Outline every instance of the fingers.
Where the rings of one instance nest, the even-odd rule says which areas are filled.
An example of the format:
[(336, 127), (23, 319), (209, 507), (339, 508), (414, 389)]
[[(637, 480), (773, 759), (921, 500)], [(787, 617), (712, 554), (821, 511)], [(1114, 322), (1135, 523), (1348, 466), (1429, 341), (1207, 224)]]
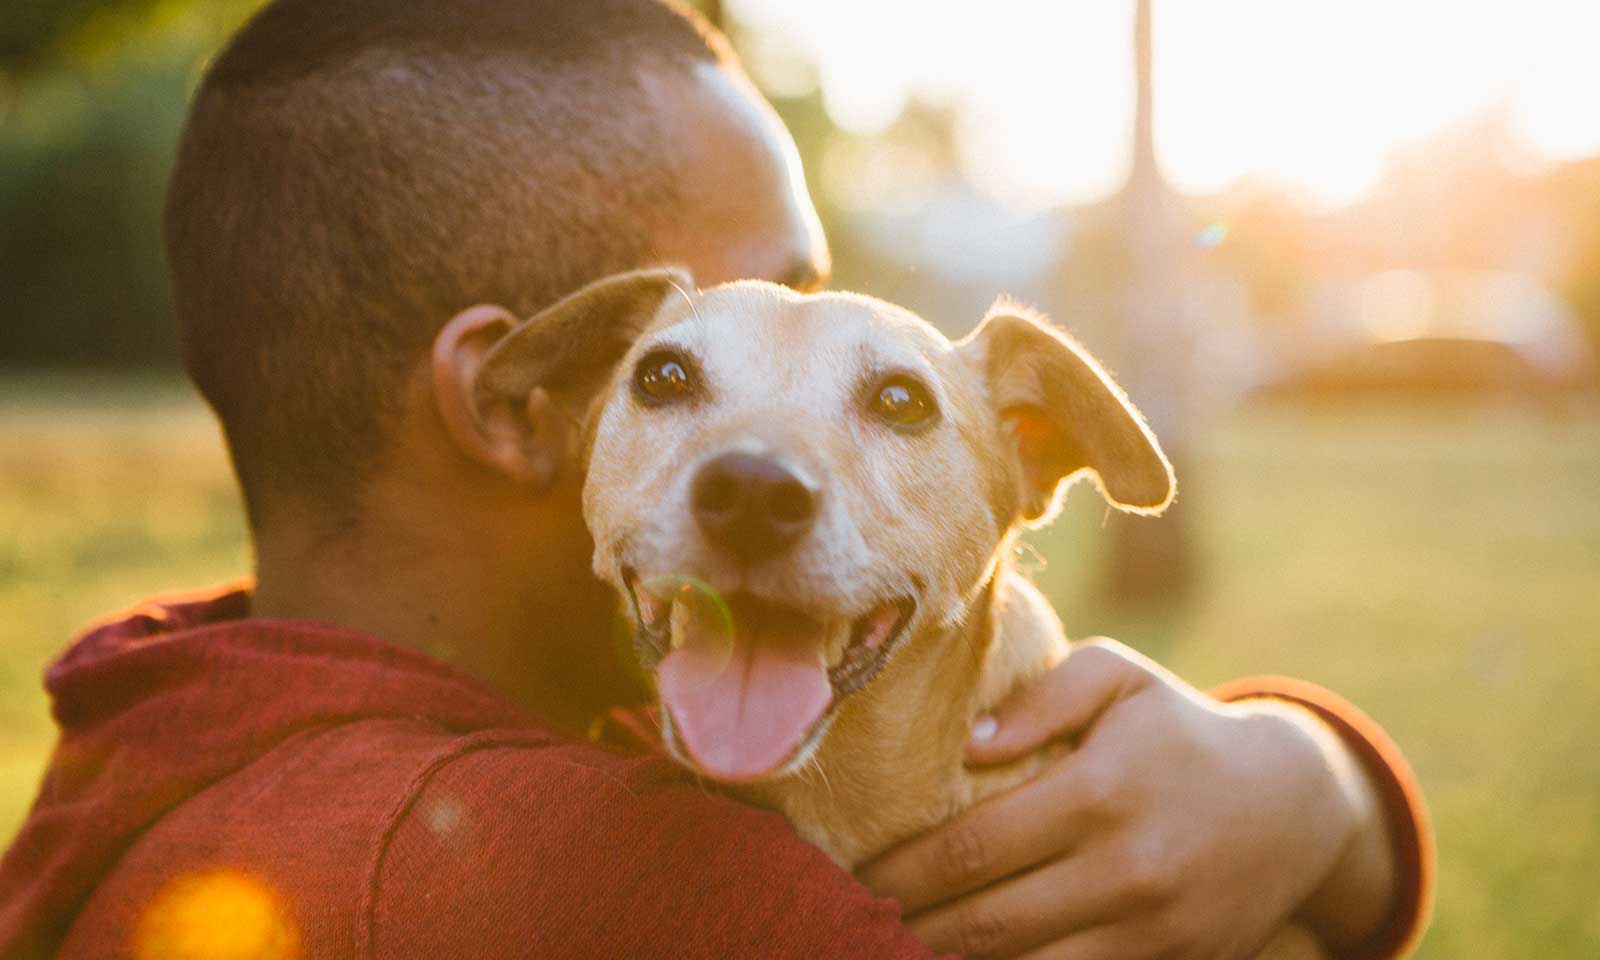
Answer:
[(969, 958), (1012, 957), (1042, 945), (1055, 943), (1070, 956), (1124, 956), (1098, 952), (1100, 941), (1108, 939), (1100, 924), (1140, 913), (1156, 903), (1139, 899), (1143, 894), (1135, 888), (1118, 889), (1095, 881), (1092, 861), (1081, 857), (1069, 857), (997, 884), (974, 895), (911, 918), (908, 924), (934, 950), (954, 952)]
[(1032, 781), (980, 803), (949, 822), (920, 835), (861, 868), (857, 878), (877, 894), (898, 899), (907, 915), (961, 895), (1055, 857), (1078, 841), (1094, 822), (1093, 816), (1078, 815), (1077, 785), (1066, 763), (1061, 763)]
[(1090, 928), (1037, 948), (1019, 956), (1018, 960), (1131, 960), (1160, 955), (1149, 945), (1140, 943), (1138, 938), (1126, 925), (1104, 925)]
[(1061, 664), (1011, 697), (993, 714), (994, 726), (979, 721), (975, 726), (976, 735), (994, 730), (990, 736), (968, 742), (966, 761), (977, 766), (1012, 761), (1052, 740), (1082, 734), (1108, 706), (1148, 684), (1161, 668), (1116, 641), (1100, 638), (1075, 648)]

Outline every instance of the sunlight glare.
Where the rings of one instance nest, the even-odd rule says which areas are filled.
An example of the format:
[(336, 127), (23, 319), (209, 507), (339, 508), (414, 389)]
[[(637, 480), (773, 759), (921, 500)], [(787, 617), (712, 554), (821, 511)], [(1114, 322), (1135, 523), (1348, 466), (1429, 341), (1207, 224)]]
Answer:
[(258, 878), (237, 870), (217, 869), (182, 874), (167, 883), (156, 895), (141, 916), (134, 934), (133, 955), (137, 960), (298, 960), (302, 955), (299, 933), (278, 893)]
[[(1348, 0), (1340, 4), (1299, 4), (1270, 0), (1155, 0), (1156, 141), (1159, 160), (1170, 182), (1183, 193), (1215, 193), (1248, 176), (1286, 185), (1323, 204), (1347, 204), (1371, 189), (1392, 152), (1473, 115), (1506, 103), (1518, 134), (1537, 152), (1556, 159), (1600, 153), (1600, 114), (1590, 102), (1600, 86), (1600, 59), (1590, 52), (1600, 29), (1600, 3), (1553, 0), (1464, 4), (1443, 0)], [(889, 125), (912, 95), (956, 106), (959, 162), (977, 188), (1015, 207), (1034, 208), (1101, 200), (1115, 192), (1127, 175), (1133, 104), (1132, 0), (1048, 3), (997, 0), (980, 8), (948, 0), (909, 4), (878, 0), (818, 0), (802, 5), (770, 0), (729, 0), (730, 13), (756, 32), (774, 31), (815, 62), (827, 110), (845, 130), (871, 134)]]
[(1595, 108), (1595, 98), (1600, 89), (1600, 57), (1595, 54), (1596, 39), (1600, 37), (1600, 4), (1590, 2), (1531, 9), (1528, 13), (1532, 35), (1530, 45), (1539, 55), (1532, 57), (1514, 102), (1518, 131), (1533, 149), (1553, 160), (1569, 160), (1600, 153), (1600, 111)]

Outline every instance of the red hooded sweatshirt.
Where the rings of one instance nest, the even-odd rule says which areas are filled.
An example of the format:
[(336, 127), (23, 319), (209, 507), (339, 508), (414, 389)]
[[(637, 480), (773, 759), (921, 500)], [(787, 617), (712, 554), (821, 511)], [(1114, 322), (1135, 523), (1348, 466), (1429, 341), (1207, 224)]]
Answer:
[(631, 755), (557, 737), (490, 690), (436, 661), (363, 635), (310, 623), (248, 619), (248, 594), (236, 591), (205, 602), (150, 607), (89, 633), (48, 670), (46, 682), (62, 734), (34, 809), (0, 865), (0, 958), (247, 957), (275, 958), (724, 957), (931, 957), (900, 921), (893, 901), (879, 900), (792, 832), (779, 816), (708, 794), (660, 755)]
[[(658, 753), (627, 754), (551, 734), (498, 695), (442, 663), (363, 635), (313, 623), (248, 618), (249, 594), (233, 591), (206, 601), (148, 606), (86, 635), (46, 672), (61, 736), (35, 806), (0, 865), (0, 958), (268, 958), (757, 957), (928, 957), (931, 953), (902, 925), (893, 901), (879, 900), (792, 832), (779, 816), (706, 793)], [(1383, 936), (1391, 952), (1415, 932), (1424, 909), (1426, 881), (1407, 876), (1407, 899)], [(1425, 829), (1397, 839), (1397, 856), (1427, 866)], [(1401, 833), (1421, 814), (1400, 799)]]

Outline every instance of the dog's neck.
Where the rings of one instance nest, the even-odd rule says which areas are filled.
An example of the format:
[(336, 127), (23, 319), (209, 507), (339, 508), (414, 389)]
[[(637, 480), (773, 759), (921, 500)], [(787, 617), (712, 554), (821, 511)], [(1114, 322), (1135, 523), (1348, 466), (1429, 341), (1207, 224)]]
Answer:
[(754, 789), (753, 798), (781, 809), (801, 835), (849, 868), (899, 841), (943, 821), (978, 800), (1030, 777), (1039, 764), (1032, 759), (980, 772), (967, 769), (962, 760), (973, 718), (999, 704), (1016, 687), (1060, 660), (1066, 649), (1058, 619), (1028, 581), (1002, 563), (983, 587), (963, 622), (913, 638), (873, 685), (845, 703), (812, 763), (790, 778)]

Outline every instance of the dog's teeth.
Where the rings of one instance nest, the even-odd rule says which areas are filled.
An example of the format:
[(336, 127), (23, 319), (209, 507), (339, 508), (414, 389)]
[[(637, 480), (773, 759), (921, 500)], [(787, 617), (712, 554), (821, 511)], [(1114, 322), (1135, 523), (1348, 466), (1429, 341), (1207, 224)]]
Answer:
[(680, 597), (674, 600), (671, 604), (669, 617), (670, 629), (669, 633), (671, 649), (679, 649), (686, 641), (690, 627), (690, 619), (693, 615), (685, 598)]
[(826, 647), (826, 663), (830, 668), (838, 666), (842, 661), (849, 646), (853, 630), (852, 623), (843, 619), (830, 626)]
[(640, 620), (648, 628), (659, 627), (663, 618), (662, 603), (650, 593), (640, 590), (635, 595)]
[(877, 649), (887, 640), (901, 616), (899, 608), (893, 603), (887, 603), (874, 612), (869, 619), (862, 641), (870, 648)]

